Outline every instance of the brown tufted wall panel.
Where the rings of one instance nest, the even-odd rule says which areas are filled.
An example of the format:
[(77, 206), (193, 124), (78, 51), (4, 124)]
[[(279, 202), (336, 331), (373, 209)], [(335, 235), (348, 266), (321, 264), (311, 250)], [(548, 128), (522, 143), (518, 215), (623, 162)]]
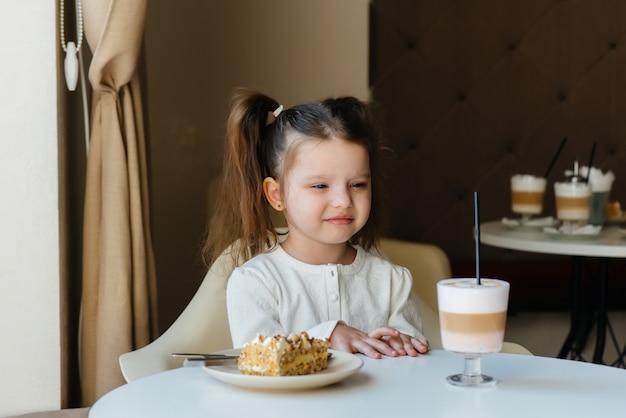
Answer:
[[(435, 243), (443, 248), (452, 260), (455, 275), (464, 274), (474, 255), (472, 236), (473, 216), (473, 190), (480, 192), (481, 220), (494, 220), (510, 215), (509, 178), (514, 173), (531, 173), (543, 175), (562, 138), (569, 138), (561, 156), (550, 176), (544, 214), (554, 214), (553, 181), (562, 178), (564, 169), (571, 167), (576, 156), (586, 165), (594, 141), (598, 143), (593, 166), (612, 170), (617, 177), (610, 200), (626, 201), (626, 0), (375, 0), (371, 7), (371, 44), (370, 81), (373, 99), (383, 111), (388, 138), (399, 155), (389, 182), (392, 197), (391, 235), (397, 238)], [(558, 275), (562, 281), (569, 279), (568, 260), (561, 257), (539, 256), (482, 246), (482, 256), (488, 273), (515, 276), (518, 266), (531, 259), (549, 273), (527, 268), (523, 273), (543, 280)]]

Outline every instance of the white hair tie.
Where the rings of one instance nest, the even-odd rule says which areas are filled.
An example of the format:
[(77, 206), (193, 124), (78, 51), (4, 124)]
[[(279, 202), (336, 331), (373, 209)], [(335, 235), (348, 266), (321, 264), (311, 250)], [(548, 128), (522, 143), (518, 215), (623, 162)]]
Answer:
[(272, 116), (273, 114), (274, 118), (276, 118), (280, 115), (283, 109), (283, 105), (281, 104), (272, 112)]

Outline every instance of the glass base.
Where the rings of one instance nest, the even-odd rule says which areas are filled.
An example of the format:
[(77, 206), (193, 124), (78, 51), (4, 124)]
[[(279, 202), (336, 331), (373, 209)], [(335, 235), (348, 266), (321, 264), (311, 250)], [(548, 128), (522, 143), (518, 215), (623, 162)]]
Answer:
[(495, 379), (493, 377), (481, 374), (477, 375), (469, 375), (460, 373), (462, 374), (451, 375), (447, 377), (447, 382), (455, 386), (468, 387), (492, 387), (496, 385), (498, 381)]
[(447, 379), (448, 383), (460, 387), (468, 387), (481, 388), (492, 387), (497, 384), (497, 380), (490, 376), (485, 375), (481, 373), (481, 355), (476, 353), (464, 353), (464, 368), (462, 373), (448, 376)]

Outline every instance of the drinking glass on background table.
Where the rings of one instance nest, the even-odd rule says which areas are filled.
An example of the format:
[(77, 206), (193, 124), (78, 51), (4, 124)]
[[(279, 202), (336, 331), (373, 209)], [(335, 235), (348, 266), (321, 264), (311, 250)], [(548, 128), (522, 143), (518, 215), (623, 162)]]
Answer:
[(589, 220), (589, 224), (597, 226), (603, 225), (606, 216), (606, 212), (611, 186), (610, 184), (598, 185), (592, 183), (592, 192), (590, 213)]
[(440, 328), (443, 348), (448, 351), (464, 354), (464, 369), (462, 373), (448, 376), (447, 380), (451, 385), (475, 387), (491, 386), (496, 384), (497, 380), (481, 373), (480, 358), (483, 354), (499, 352), (502, 347), (505, 329), (509, 290), (509, 283), (503, 280), (491, 279), (480, 279), (480, 286), (476, 278), (454, 278), (438, 281), (437, 286), (438, 303), (440, 322)]
[(527, 222), (531, 219), (532, 215), (537, 215), (541, 213), (543, 209), (543, 203), (546, 186), (546, 178), (525, 174), (518, 174), (511, 177), (511, 195), (512, 211), (522, 216), (522, 223)]
[(555, 182), (554, 186), (556, 203), (556, 213), (557, 217), (561, 222), (564, 229), (572, 229), (586, 225), (589, 219), (591, 204), (591, 187), (589, 183), (577, 181), (571, 181), (569, 182)]
[(588, 167), (584, 166), (581, 169), (581, 175), (588, 178), (592, 190), (590, 215), (588, 220), (589, 224), (596, 226), (600, 226), (604, 223), (606, 215), (606, 211), (610, 193), (614, 179), (615, 179), (614, 174), (610, 171), (604, 173), (599, 169), (592, 167), (590, 174), (588, 171)]

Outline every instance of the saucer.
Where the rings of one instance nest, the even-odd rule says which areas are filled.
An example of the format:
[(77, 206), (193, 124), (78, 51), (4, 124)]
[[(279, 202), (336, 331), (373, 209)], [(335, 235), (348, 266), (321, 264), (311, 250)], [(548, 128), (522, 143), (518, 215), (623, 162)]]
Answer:
[(558, 227), (546, 227), (542, 229), (546, 234), (557, 237), (578, 238), (594, 238), (599, 236), (603, 226), (585, 225), (581, 227), (573, 227), (569, 225), (562, 225)]
[(517, 219), (514, 219), (503, 217), (501, 221), (504, 226), (514, 229), (541, 229), (547, 227), (555, 227), (558, 223), (556, 219), (550, 216), (548, 217), (536, 218), (532, 218), (528, 220), (525, 220), (521, 218)]

